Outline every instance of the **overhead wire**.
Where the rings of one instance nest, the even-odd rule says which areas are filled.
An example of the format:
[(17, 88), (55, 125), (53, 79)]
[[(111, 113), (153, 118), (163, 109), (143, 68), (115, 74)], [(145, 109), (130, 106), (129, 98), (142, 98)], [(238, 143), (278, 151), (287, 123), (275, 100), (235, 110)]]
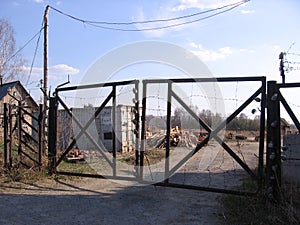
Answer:
[(251, 0), (244, 0), (239, 2), (233, 3), (216, 8), (204, 11), (177, 17), (169, 18), (165, 19), (147, 20), (139, 21), (123, 22), (119, 22), (99, 21), (94, 21), (86, 20), (73, 16), (58, 9), (54, 7), (50, 6), (51, 8), (59, 13), (60, 13), (75, 20), (79, 21), (83, 23), (103, 24), (104, 25), (126, 25), (143, 24), (161, 22), (166, 22), (188, 18), (211, 12), (219, 10), (227, 7), (236, 5), (241, 3), (243, 4)]
[(27, 46), (39, 35), (44, 28), (43, 26), (35, 35), (31, 38), (17, 51), (3, 63), (2, 67), (12, 59), (18, 54)]
[(31, 76), (35, 60), (39, 44), (40, 40), (41, 34), (44, 28), (44, 20), (42, 23), (42, 26), (40, 30), (36, 45), (33, 57), (30, 68), (29, 74), (27, 79), (25, 87), (26, 86), (27, 86)]
[[(103, 29), (119, 31), (138, 31), (147, 31), (165, 29), (189, 24), (197, 22), (216, 16), (234, 9), (235, 8), (250, 1), (251, 0), (243, 0), (245, 1), (241, 1), (234, 3), (230, 4), (220, 7), (196, 13), (172, 18), (165, 19), (149, 20), (142, 21), (122, 22), (118, 22), (96, 21), (92, 21), (79, 18), (61, 11), (51, 6), (50, 7), (57, 12), (63, 15), (75, 20), (91, 26), (97, 27)], [(211, 12), (216, 11), (218, 11), (225, 8), (229, 8), (215, 13), (214, 14), (193, 20), (169, 25), (160, 26), (149, 28), (133, 29), (119, 28), (108, 26), (102, 26), (105, 25), (126, 25), (143, 24), (161, 22), (168, 22), (192, 17)]]

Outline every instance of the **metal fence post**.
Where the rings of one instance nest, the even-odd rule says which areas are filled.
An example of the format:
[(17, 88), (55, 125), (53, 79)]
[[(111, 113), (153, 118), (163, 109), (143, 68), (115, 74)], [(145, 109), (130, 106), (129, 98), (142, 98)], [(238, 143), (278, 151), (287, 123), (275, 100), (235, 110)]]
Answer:
[(13, 144), (12, 142), (13, 138), (13, 134), (12, 121), (13, 123), (12, 116), (12, 107), (10, 104), (6, 106), (8, 106), (8, 116), (7, 118), (8, 134), (7, 134), (9, 138), (8, 138), (7, 142), (9, 142), (8, 158), (9, 162), (9, 167), (12, 167), (13, 163), (12, 164), (13, 159), (13, 155), (12, 150)]
[(165, 170), (164, 181), (165, 183), (169, 183), (170, 169), (170, 144), (171, 126), (171, 105), (171, 100), (172, 94), (171, 96), (172, 88), (172, 82), (170, 81), (169, 80), (168, 85), (167, 109), (167, 113), (166, 130), (166, 141), (165, 160)]
[(42, 154), (46, 153), (44, 151), (43, 132), (44, 128), (43, 123), (43, 114), (44, 116), (43, 109), (43, 104), (40, 104), (39, 106), (38, 123), (38, 160), (39, 166), (42, 166)]
[(116, 154), (118, 145), (117, 144), (117, 136), (116, 132), (118, 132), (116, 128), (116, 112), (117, 114), (116, 105), (116, 88), (115, 84), (112, 88), (113, 93), (112, 102), (112, 136), (113, 158), (113, 176), (116, 176), (117, 174)]
[(135, 136), (135, 169), (136, 175), (138, 178), (139, 170), (138, 172), (139, 162), (139, 156), (140, 148), (139, 150), (140, 138), (140, 117), (139, 98), (139, 82), (137, 81), (135, 81), (135, 85), (133, 89), (135, 105), (132, 111), (134, 114), (133, 122), (135, 126), (134, 132)]
[(48, 143), (48, 159), (49, 165), (48, 163), (49, 169), (49, 173), (51, 174), (55, 172), (56, 170), (55, 166), (56, 164), (57, 144), (57, 113), (58, 105), (57, 98), (55, 97), (50, 97), (49, 114), (49, 118)]
[(19, 155), (18, 159), (18, 163), (20, 163), (21, 162), (23, 157), (22, 156), (22, 141), (21, 143), (22, 137), (22, 116), (23, 118), (21, 107), (22, 107), (22, 103), (19, 99), (18, 104), (17, 113), (18, 119), (17, 117), (18, 131), (18, 157)]
[(8, 118), (7, 111), (8, 111), (7, 107), (7, 103), (5, 103), (3, 104), (4, 112), (3, 124), (4, 126), (4, 167), (7, 168), (8, 166)]
[(277, 202), (280, 201), (281, 175), (281, 148), (280, 119), (280, 110), (279, 93), (279, 89), (277, 85), (276, 81), (268, 81), (267, 86), (267, 139), (266, 172), (266, 177), (267, 193), (269, 200)]

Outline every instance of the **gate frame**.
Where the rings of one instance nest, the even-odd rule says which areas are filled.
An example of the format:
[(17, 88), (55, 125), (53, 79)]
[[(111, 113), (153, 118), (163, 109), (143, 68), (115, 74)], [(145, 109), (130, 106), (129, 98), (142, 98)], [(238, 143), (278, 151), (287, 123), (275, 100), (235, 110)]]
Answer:
[(281, 142), (281, 135), (280, 124), (281, 118), (280, 107), (280, 103), (281, 103), (289, 115), (300, 133), (300, 125), (299, 121), (294, 113), (281, 93), (279, 89), (290, 88), (300, 88), (300, 83), (278, 83), (275, 81), (268, 81), (267, 86), (268, 93), (267, 102), (268, 100), (267, 109), (267, 145), (266, 168), (266, 177), (267, 195), (270, 201), (280, 202), (282, 197), (281, 190), (282, 183), (281, 152), (282, 147)]
[[(168, 177), (170, 172), (173, 173), (185, 162), (202, 148), (208, 142), (210, 138), (214, 138), (235, 160), (250, 176), (258, 181), (258, 189), (254, 192), (247, 192), (224, 189), (198, 186), (181, 184), (171, 183), (166, 179), (162, 182), (157, 183), (153, 185), (197, 190), (240, 195), (255, 195), (262, 190), (263, 184), (264, 183), (263, 176), (264, 152), (265, 115), (266, 103), (266, 77), (262, 77), (229, 77), (207, 78), (187, 78), (165, 79), (157, 79), (143, 80), (142, 112), (141, 121), (142, 121), (141, 140), (140, 163), (140, 169), (139, 176), (142, 177), (143, 173), (143, 160), (145, 148), (146, 129), (145, 125), (146, 111), (146, 104), (147, 84), (156, 83), (164, 83), (168, 84), (167, 120), (166, 143), (166, 152), (165, 157), (166, 161), (165, 168), (165, 177)], [(248, 81), (261, 82), (261, 87), (254, 93), (237, 109), (228, 117), (217, 126), (214, 131), (186, 105), (175, 92), (172, 91), (172, 83), (210, 82), (250, 82)], [(229, 146), (218, 137), (218, 132), (221, 130), (255, 99), (260, 93), (261, 95), (260, 135), (259, 142), (258, 175), (255, 175), (251, 169), (233, 152)], [(190, 114), (194, 119), (198, 120), (198, 123), (206, 129), (210, 133), (203, 141), (198, 144), (194, 150), (183, 159), (169, 172), (169, 166), (168, 159), (170, 147), (169, 138), (170, 133), (171, 103), (171, 97), (174, 97)]]
[[(26, 167), (30, 168), (31, 167), (21, 161), (24, 156), (29, 159), (33, 162), (35, 166), (41, 168), (42, 164), (43, 145), (43, 126), (42, 122), (43, 114), (43, 106), (41, 103), (39, 106), (38, 116), (37, 117), (25, 109), (27, 108), (23, 106), (22, 101), (11, 95), (10, 96), (16, 100), (18, 104), (14, 106), (16, 109), (15, 113), (13, 113), (11, 104), (5, 103), (3, 104), (4, 110), (4, 167), (9, 170), (13, 165), (13, 153), (12, 149), (13, 133), (13, 129), (12, 125), (13, 121), (12, 118), (15, 117), (15, 125), (17, 130), (18, 154), (17, 164), (20, 164)], [(37, 144), (37, 150), (27, 144), (23, 139), (24, 134)], [(37, 134), (37, 139), (31, 136), (23, 128), (23, 124), (26, 124), (31, 130)], [(31, 119), (37, 121), (38, 127), (35, 127), (27, 121), (24, 117), (24, 115), (28, 115)], [(22, 150), (24, 146), (34, 153), (36, 155), (36, 159), (31, 157), (31, 156)]]
[[(227, 77), (223, 78), (201, 78), (191, 79), (187, 78), (169, 79), (143, 80), (142, 107), (142, 112), (141, 119), (139, 116), (139, 81), (136, 80), (86, 85), (66, 87), (56, 89), (53, 97), (50, 98), (49, 119), (48, 153), (49, 161), (49, 172), (64, 175), (81, 176), (88, 177), (109, 179), (133, 181), (137, 181), (144, 184), (152, 184), (156, 186), (163, 186), (196, 190), (201, 190), (213, 192), (243, 195), (256, 195), (261, 189), (263, 185), (264, 142), (265, 122), (266, 94), (266, 77)], [(215, 138), (228, 153), (241, 165), (252, 177), (258, 181), (258, 190), (252, 193), (232, 190), (223, 189), (172, 183), (169, 183), (168, 179), (154, 184), (148, 181), (143, 180), (143, 167), (145, 143), (145, 139), (146, 93), (146, 87), (148, 83), (167, 83), (169, 88), (168, 95), (169, 100), (172, 96), (176, 98), (176, 94), (171, 90), (172, 86), (171, 82), (178, 83), (203, 82), (246, 82), (253, 81), (261, 82), (261, 86), (233, 113), (223, 121), (219, 125), (214, 131), (202, 121), (192, 110), (188, 110), (191, 115), (198, 120), (201, 125), (209, 131), (210, 135), (195, 148), (192, 154), (189, 158), (202, 148), (209, 140), (209, 136)], [(135, 117), (136, 121), (136, 142), (135, 157), (136, 178), (132, 177), (120, 177), (114, 172), (112, 176), (105, 176), (97, 174), (88, 174), (60, 171), (55, 170), (65, 155), (69, 152), (76, 142), (76, 137), (63, 153), (57, 161), (57, 139), (56, 135), (57, 131), (57, 117), (58, 103), (61, 103), (66, 110), (70, 111), (64, 102), (59, 98), (59, 92), (67, 91), (71, 91), (90, 88), (98, 88), (111, 86), (113, 89), (111, 93), (96, 111), (94, 115), (96, 117), (112, 97), (114, 101), (116, 97), (115, 90), (117, 85), (125, 85), (135, 83), (135, 105), (136, 113)], [(229, 146), (218, 137), (218, 133), (259, 95), (261, 95), (261, 111), (260, 122), (261, 120), (260, 132), (259, 145), (258, 173), (256, 176), (251, 169), (231, 150)], [(170, 134), (171, 101), (168, 101), (167, 110), (167, 134)], [(84, 134), (90, 136), (86, 130), (91, 123), (92, 118), (83, 126), (74, 120), (81, 127), (80, 135)], [(141, 120), (141, 136), (139, 139), (139, 119)], [(169, 145), (167, 141), (166, 158), (169, 154)], [(166, 161), (166, 166), (167, 170), (166, 177), (170, 171)], [(113, 151), (114, 166), (115, 164), (115, 148)], [(72, 116), (71, 112), (67, 113)], [(112, 122), (115, 123), (114, 117)], [(138, 143), (140, 138), (141, 144)], [(116, 107), (114, 103), (112, 107)], [(181, 98), (176, 99), (180, 101)]]
[[(134, 97), (134, 104), (136, 125), (135, 132), (136, 139), (135, 143), (136, 147), (135, 152), (135, 156), (139, 155), (139, 102), (138, 98), (139, 94), (139, 80), (128, 80), (130, 81), (125, 81), (102, 83), (84, 85), (65, 87), (56, 88), (54, 93), (54, 97), (50, 97), (49, 118), (49, 125), (48, 148), (49, 170), (50, 174), (54, 173), (64, 175), (78, 176), (98, 178), (106, 178), (118, 180), (124, 180), (135, 181), (136, 179), (132, 177), (122, 177), (117, 175), (116, 166), (116, 137), (114, 131), (116, 127), (115, 109), (116, 111), (116, 96), (117, 98), (116, 89), (117, 86), (134, 85), (133, 91)], [(76, 144), (76, 139), (81, 137), (84, 134), (89, 139), (100, 152), (113, 169), (113, 176), (104, 176), (97, 174), (91, 174), (81, 173), (62, 171), (57, 171), (57, 168), (63, 159)], [(110, 87), (113, 89), (111, 91), (105, 99), (97, 109), (93, 115), (86, 124), (82, 125), (76, 117), (72, 113), (69, 108), (59, 96), (60, 91), (61, 92), (79, 90), (85, 89), (100, 88), (104, 87)], [(99, 145), (91, 136), (87, 131), (88, 128), (93, 121), (94, 118), (97, 117), (110, 100), (112, 100), (112, 126), (113, 132), (112, 139), (113, 147), (112, 151), (113, 157), (112, 162), (109, 160)], [(59, 102), (71, 117), (73, 121), (79, 126), (81, 130), (69, 145), (63, 152), (61, 156), (57, 160), (57, 112)], [(135, 170), (137, 167), (139, 162), (136, 158), (135, 165)]]

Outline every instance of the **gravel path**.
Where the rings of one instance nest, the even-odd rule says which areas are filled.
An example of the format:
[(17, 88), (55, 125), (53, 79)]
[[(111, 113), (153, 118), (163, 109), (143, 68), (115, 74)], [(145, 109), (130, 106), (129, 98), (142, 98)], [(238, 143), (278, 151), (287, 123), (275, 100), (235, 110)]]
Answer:
[(48, 180), (31, 185), (19, 183), (2, 184), (0, 191), (0, 224), (27, 224), (56, 224), (126, 224), (131, 225), (138, 224), (220, 224), (220, 205), (217, 199), (221, 195), (212, 193), (178, 189), (151, 186), (129, 187), (125, 187), (108, 180), (85, 178), (65, 181), (57, 180)]
[[(224, 223), (220, 201), (221, 194), (200, 191), (150, 186), (127, 186), (104, 179), (79, 178), (77, 179), (58, 180), (46, 179), (33, 184), (15, 183), (0, 183), (0, 224), (32, 225), (88, 224), (100, 224), (111, 225), (120, 224), (124, 225), (147, 224), (162, 224), (199, 225), (204, 224), (215, 225)], [(175, 174), (169, 181), (178, 183), (229, 189), (241, 183), (241, 178), (245, 175), (245, 171), (224, 151), (219, 151), (217, 156), (210, 164), (208, 168), (202, 168), (201, 159), (206, 156), (209, 160), (210, 155), (203, 156), (204, 151), (198, 153)], [(257, 156), (258, 143), (247, 143), (242, 146), (235, 146), (233, 142), (233, 150), (253, 169), (257, 162)]]

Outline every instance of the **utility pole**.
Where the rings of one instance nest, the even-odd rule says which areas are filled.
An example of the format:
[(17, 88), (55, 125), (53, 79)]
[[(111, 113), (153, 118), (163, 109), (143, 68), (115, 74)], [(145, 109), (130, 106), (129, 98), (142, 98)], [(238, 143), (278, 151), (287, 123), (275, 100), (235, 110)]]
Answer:
[(44, 108), (47, 109), (47, 102), (48, 78), (48, 19), (49, 5), (47, 5), (45, 10), (44, 19), (44, 84), (43, 88), (44, 94)]
[(280, 63), (279, 69), (280, 73), (280, 75), (282, 78), (282, 83), (285, 84), (285, 78), (284, 63), (284, 57), (285, 53), (283, 52), (282, 51), (279, 55)]
[[(46, 139), (46, 133), (47, 125), (46, 127), (47, 115), (47, 105), (48, 98), (47, 94), (48, 90), (48, 14), (50, 6), (48, 5), (47, 5), (45, 10), (44, 17), (44, 73), (43, 86), (42, 91), (43, 89), (44, 98), (43, 105), (44, 103), (43, 112), (43, 117), (41, 122), (42, 124), (42, 135), (44, 142)], [(46, 143), (44, 143), (43, 146), (46, 147)], [(45, 149), (43, 152), (45, 153)]]

